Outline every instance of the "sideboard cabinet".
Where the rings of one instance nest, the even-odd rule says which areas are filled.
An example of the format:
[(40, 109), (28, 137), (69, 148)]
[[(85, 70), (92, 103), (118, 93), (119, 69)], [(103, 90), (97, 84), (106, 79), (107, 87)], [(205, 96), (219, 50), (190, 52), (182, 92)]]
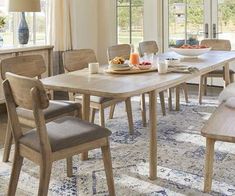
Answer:
[[(43, 74), (43, 77), (47, 77), (52, 75), (53, 72), (52, 67), (53, 67), (52, 64), (53, 46), (47, 45), (45, 46), (26, 46), (10, 48), (1, 48), (0, 51), (0, 60), (2, 60), (2, 59), (16, 56), (27, 55), (37, 54), (42, 55), (45, 61), (47, 67), (47, 71)], [(2, 80), (0, 76), (0, 104), (4, 103), (5, 102), (2, 85)]]

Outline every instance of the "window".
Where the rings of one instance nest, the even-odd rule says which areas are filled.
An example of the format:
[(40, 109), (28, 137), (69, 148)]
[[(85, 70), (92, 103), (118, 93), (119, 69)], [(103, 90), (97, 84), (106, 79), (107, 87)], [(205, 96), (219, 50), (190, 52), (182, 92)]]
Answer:
[[(13, 46), (14, 45), (18, 45), (18, 27), (20, 19), (20, 13), (9, 13), (7, 10), (7, 1), (9, 0), (0, 0), (0, 16), (1, 16), (5, 17), (5, 21), (6, 23), (4, 27), (5, 28), (0, 29), (0, 45), (3, 47)], [(27, 23), (29, 27), (29, 40), (28, 44), (46, 44), (47, 40), (46, 39), (46, 31), (47, 31), (46, 27), (47, 1), (49, 0), (41, 0), (41, 12), (37, 13), (26, 13), (26, 17)], [(3, 40), (3, 44), (1, 45), (1, 40)]]
[(134, 46), (138, 46), (138, 43), (142, 41), (143, 39), (143, 28), (144, 8), (144, 0), (117, 0), (116, 3), (117, 3), (116, 8), (117, 6), (117, 40), (118, 44), (127, 43), (133, 44)]
[(203, 14), (204, 8), (204, 0), (193, 0), (189, 1), (185, 0), (169, 0), (168, 3), (169, 34), (169, 47), (174, 46), (179, 46), (185, 43), (186, 42), (191, 45), (199, 44), (199, 41), (203, 39), (204, 23), (204, 18)]

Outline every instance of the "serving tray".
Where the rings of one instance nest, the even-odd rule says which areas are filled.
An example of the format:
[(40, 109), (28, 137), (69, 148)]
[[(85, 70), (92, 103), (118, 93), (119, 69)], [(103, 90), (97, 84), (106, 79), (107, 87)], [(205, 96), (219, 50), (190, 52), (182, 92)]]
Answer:
[(123, 71), (118, 70), (114, 70), (116, 71), (112, 70), (108, 69), (109, 68), (104, 69), (104, 72), (111, 74), (134, 74), (145, 73), (150, 72), (157, 71), (157, 68), (156, 67), (152, 67), (152, 68), (144, 70), (138, 69), (122, 70)]

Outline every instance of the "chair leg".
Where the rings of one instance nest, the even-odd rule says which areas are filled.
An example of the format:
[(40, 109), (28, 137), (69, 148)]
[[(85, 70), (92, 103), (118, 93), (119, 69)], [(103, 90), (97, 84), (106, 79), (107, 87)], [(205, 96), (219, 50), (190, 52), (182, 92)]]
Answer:
[(182, 86), (184, 92), (185, 98), (185, 102), (188, 103), (189, 103), (188, 94), (188, 88), (187, 83), (183, 83)]
[(72, 177), (73, 175), (73, 161), (72, 157), (70, 157), (66, 159), (67, 165), (67, 177)]
[(176, 104), (175, 109), (177, 111), (181, 110), (180, 109), (180, 88), (178, 85), (176, 88), (176, 93), (175, 97), (176, 95), (175, 100), (175, 106)]
[(166, 116), (166, 110), (165, 105), (164, 92), (160, 92), (159, 94), (161, 106), (163, 116)]
[(3, 162), (8, 162), (9, 160), (9, 159), (11, 148), (12, 143), (13, 139), (11, 128), (10, 122), (8, 119), (7, 126), (5, 141), (4, 148), (3, 158)]
[(141, 96), (141, 113), (142, 117), (143, 127), (146, 127), (147, 125), (146, 110), (145, 93), (144, 95), (143, 93)]
[(173, 110), (172, 103), (172, 90), (170, 87), (168, 90), (168, 107), (169, 111), (172, 111)]
[(95, 119), (95, 115), (96, 111), (94, 108), (92, 108), (90, 114), (90, 122), (93, 123), (94, 123)]
[(213, 169), (214, 153), (214, 148), (215, 140), (207, 138), (206, 141), (206, 155), (205, 166), (205, 170), (204, 187), (204, 192), (209, 193), (211, 191), (212, 183)]
[(48, 192), (49, 185), (51, 173), (52, 166), (52, 162), (49, 160), (42, 160), (42, 164), (40, 166), (40, 179), (39, 186), (38, 195), (43, 196), (47, 196)]
[(230, 82), (233, 83), (234, 81), (234, 74), (230, 74)]
[(203, 85), (204, 80), (204, 77), (202, 76), (200, 76), (199, 89), (199, 104), (202, 104), (202, 99), (204, 84)]
[(99, 122), (100, 126), (105, 127), (105, 122), (104, 109), (101, 107), (99, 110), (99, 118), (100, 124)]
[(203, 93), (205, 97), (207, 94), (207, 77), (205, 75), (204, 80), (204, 86), (203, 84), (204, 92)]
[(8, 194), (6, 195), (11, 196), (15, 195), (16, 191), (19, 178), (21, 169), (23, 162), (23, 157), (19, 155), (19, 154), (18, 150), (16, 150), (14, 155), (14, 159), (12, 169), (9, 185), (8, 192)]
[(131, 98), (127, 98), (125, 101), (126, 106), (126, 110), (128, 119), (129, 129), (129, 133), (132, 134), (133, 134), (134, 129), (133, 122), (132, 110), (131, 103)]
[(112, 166), (111, 156), (110, 149), (109, 145), (101, 147), (103, 158), (103, 159), (105, 170), (107, 181), (107, 182), (109, 193), (110, 196), (115, 196), (115, 191), (113, 175)]
[(115, 108), (116, 104), (112, 105), (110, 108), (109, 119), (113, 119)]

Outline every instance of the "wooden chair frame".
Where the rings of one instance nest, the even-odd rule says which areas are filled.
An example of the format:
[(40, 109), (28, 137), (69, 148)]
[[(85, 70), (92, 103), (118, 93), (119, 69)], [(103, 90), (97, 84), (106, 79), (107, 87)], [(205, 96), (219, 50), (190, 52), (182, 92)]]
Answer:
[[(5, 76), (6, 72), (10, 72), (13, 73), (32, 78), (36, 78), (41, 79), (42, 75), (46, 70), (46, 66), (43, 57), (40, 55), (29, 55), (25, 56), (22, 56), (3, 59), (1, 62), (1, 76), (4, 81), (7, 77)], [(7, 125), (7, 129), (5, 138), (4, 149), (3, 158), (3, 162), (7, 162), (8, 161), (10, 156), (11, 146), (13, 139), (10, 122), (8, 119)], [(19, 116), (19, 120), (20, 124), (30, 128), (34, 128), (36, 126), (34, 121)], [(66, 116), (74, 115), (81, 116), (81, 109), (80, 109), (73, 112), (58, 114), (56, 118), (45, 119), (47, 123), (59, 117)]]
[[(104, 112), (105, 108), (111, 107), (110, 112), (109, 118), (111, 119), (113, 118), (115, 105), (120, 102), (125, 101), (129, 127), (129, 134), (133, 134), (134, 129), (132, 111), (130, 98), (124, 99), (114, 99), (116, 98), (109, 100), (102, 103), (92, 102), (91, 100), (90, 104), (91, 112), (90, 117), (90, 121), (94, 123), (95, 115), (95, 114), (98, 109), (99, 113), (99, 125), (105, 127), (105, 119)], [(86, 68), (88, 67), (88, 63), (95, 62), (97, 62), (96, 56), (94, 51), (91, 49), (78, 49), (80, 50), (67, 51), (63, 53), (63, 61), (65, 72), (69, 72), (81, 69)], [(69, 93), (69, 96), (70, 100), (75, 100), (80, 103), (82, 104), (82, 100), (80, 99), (76, 99), (76, 97), (74, 93)]]
[[(14, 159), (8, 192), (8, 196), (14, 196), (16, 192), (18, 182), (23, 161), (25, 157), (40, 166), (40, 178), (38, 194), (40, 196), (46, 196), (48, 192), (50, 178), (52, 165), (53, 162), (62, 159), (67, 159), (67, 173), (68, 177), (72, 177), (72, 156), (90, 150), (101, 147), (109, 191), (110, 195), (115, 195), (110, 150), (108, 138), (104, 138), (83, 144), (53, 152), (52, 152), (47, 133), (46, 123), (44, 118), (43, 109), (47, 108), (49, 104), (43, 85), (39, 81), (31, 80), (34, 83), (29, 84), (30, 80), (26, 80), (27, 79), (20, 80), (13, 74), (8, 74), (8, 79), (4, 81), (3, 86), (6, 99), (6, 103), (15, 141), (15, 150)], [(17, 105), (27, 109), (32, 109), (35, 119), (36, 129), (40, 143), (40, 153), (19, 142), (19, 140), (23, 135), (17, 115), (16, 108)], [(22, 88), (26, 93), (26, 90), (30, 90), (30, 95), (27, 99), (19, 93)], [(17, 86), (12, 89), (13, 85)], [(20, 81), (18, 85), (15, 84)], [(33, 86), (35, 84), (39, 84), (37, 85)]]
[[(199, 104), (202, 104), (202, 99), (203, 95), (207, 95), (207, 81), (208, 77), (215, 78), (225, 78), (224, 75), (224, 67), (223, 70), (214, 71), (210, 73), (203, 75), (200, 77), (199, 86), (199, 94), (198, 92), (199, 100)], [(231, 44), (229, 40), (215, 39), (204, 39), (206, 40), (202, 40), (201, 43), (202, 45), (206, 45), (212, 47), (212, 50), (230, 51), (231, 51)], [(230, 82), (234, 82), (234, 73), (231, 69), (230, 72)], [(227, 85), (225, 81), (224, 87)], [(226, 65), (224, 66), (228, 66), (230, 65)]]

